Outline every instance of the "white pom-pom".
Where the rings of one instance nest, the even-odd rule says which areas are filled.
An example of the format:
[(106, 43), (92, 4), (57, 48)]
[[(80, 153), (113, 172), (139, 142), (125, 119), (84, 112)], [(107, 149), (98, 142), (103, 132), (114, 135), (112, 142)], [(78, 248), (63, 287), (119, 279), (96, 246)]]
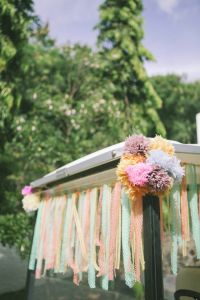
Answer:
[(28, 213), (33, 212), (31, 211), (36, 211), (39, 207), (40, 200), (39, 193), (34, 193), (32, 194), (26, 195), (23, 199), (22, 201), (23, 205), (23, 209)]

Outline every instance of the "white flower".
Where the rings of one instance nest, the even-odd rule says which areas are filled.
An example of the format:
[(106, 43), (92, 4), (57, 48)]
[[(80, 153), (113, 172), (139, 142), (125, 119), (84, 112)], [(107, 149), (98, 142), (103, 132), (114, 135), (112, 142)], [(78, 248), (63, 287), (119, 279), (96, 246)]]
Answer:
[(74, 109), (69, 109), (64, 112), (64, 113), (66, 116), (70, 116), (76, 114), (76, 110)]
[(21, 126), (17, 126), (16, 130), (17, 128), (17, 131), (21, 131), (22, 129), (22, 127)]
[(120, 111), (117, 111), (115, 115), (117, 117), (115, 118), (120, 118)]
[(117, 105), (117, 101), (115, 100), (113, 100), (112, 103), (115, 107)]
[(47, 99), (46, 102), (46, 104), (51, 105), (52, 101), (51, 99)]
[(74, 109), (72, 109), (71, 112), (72, 115), (76, 114), (76, 110)]
[(33, 99), (36, 100), (37, 98), (37, 93), (34, 93), (33, 95)]
[(93, 128), (92, 129), (91, 127), (90, 132), (92, 135), (95, 131), (95, 129)]
[(24, 123), (25, 121), (24, 117), (20, 117), (19, 120), (20, 123)]
[(79, 124), (75, 124), (74, 127), (76, 130), (80, 129), (80, 125)]
[(22, 253), (25, 249), (24, 244), (23, 246), (22, 244), (20, 248), (20, 249)]
[(100, 98), (99, 103), (103, 105), (103, 103), (104, 105), (106, 101), (105, 100), (105, 99), (101, 99)]

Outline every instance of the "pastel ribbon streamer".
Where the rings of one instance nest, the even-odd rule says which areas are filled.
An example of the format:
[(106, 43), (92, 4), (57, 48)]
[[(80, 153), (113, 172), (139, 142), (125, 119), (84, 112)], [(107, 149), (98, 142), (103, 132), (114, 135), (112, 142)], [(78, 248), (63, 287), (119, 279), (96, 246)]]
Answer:
[[(79, 215), (81, 230), (83, 227), (83, 219), (84, 211), (83, 211), (85, 196), (85, 192), (83, 192), (80, 195), (79, 200), (78, 215)], [(80, 270), (82, 270), (81, 268), (83, 259), (86, 260), (87, 258), (87, 253), (84, 238), (83, 231), (82, 231), (84, 247), (86, 252), (84, 256), (83, 252), (84, 254), (84, 250), (82, 253), (79, 251), (79, 248), (76, 248), (76, 251), (78, 253), (74, 255), (78, 258), (76, 260)], [(82, 279), (83, 274), (82, 271), (79, 271), (79, 281), (83, 280)]]
[(94, 262), (95, 244), (95, 223), (96, 215), (97, 197), (97, 190), (96, 188), (91, 191), (91, 198), (90, 217), (90, 242), (89, 249), (90, 247), (89, 255), (89, 259), (88, 278), (88, 283), (90, 287), (91, 288), (95, 288), (95, 271)]
[(113, 280), (114, 278), (114, 265), (116, 250), (116, 242), (118, 225), (119, 217), (120, 197), (121, 186), (120, 182), (117, 182), (114, 187), (113, 192), (111, 207), (110, 227), (110, 233), (111, 231), (110, 240), (110, 246), (109, 265), (109, 280)]
[(34, 231), (34, 235), (33, 240), (31, 253), (29, 263), (29, 268), (30, 270), (34, 270), (35, 268), (35, 264), (37, 256), (38, 247), (40, 236), (39, 237), (40, 229), (41, 219), (43, 211), (44, 203), (44, 201), (41, 201), (40, 204), (37, 215), (35, 227)]
[(189, 210), (188, 203), (187, 186), (186, 177), (185, 175), (182, 181), (181, 188), (181, 225), (183, 246), (182, 249), (183, 256), (185, 256), (187, 255), (186, 250), (186, 244), (190, 239), (190, 235), (189, 216)]
[(110, 229), (110, 217), (111, 197), (111, 187), (105, 185), (103, 189), (102, 209), (102, 228), (103, 234), (104, 250), (104, 270), (105, 274), (102, 277), (102, 287), (104, 290), (108, 290), (108, 284), (109, 280), (108, 276), (109, 270), (109, 252), (110, 234), (111, 234)]
[(130, 223), (130, 217), (131, 211), (130, 206), (130, 202), (127, 195), (123, 189), (122, 194), (122, 199), (121, 197), (122, 205), (122, 244), (123, 260), (125, 275), (125, 281), (128, 287), (133, 287), (135, 279), (133, 268), (131, 261), (131, 253), (129, 241)]
[(180, 209), (180, 190), (178, 185), (175, 185), (172, 190), (172, 191), (170, 195), (170, 202), (171, 230), (171, 243), (172, 247), (171, 252), (171, 267), (173, 274), (177, 275), (177, 261), (178, 243), (182, 243), (181, 232), (181, 228)]
[(134, 216), (133, 222), (135, 242), (134, 249), (134, 258), (135, 276), (135, 280), (139, 282), (140, 280), (141, 270), (140, 272), (140, 267), (141, 265), (143, 269), (143, 253), (142, 248), (143, 250), (142, 241), (143, 221), (143, 204), (142, 197), (138, 197), (133, 203), (132, 207)]
[(196, 169), (194, 165), (188, 165), (186, 170), (188, 173), (188, 177), (190, 181), (189, 189), (188, 193), (189, 199), (189, 204), (191, 217), (192, 231), (192, 235), (195, 243), (197, 255), (197, 259), (200, 259), (200, 223), (198, 213), (198, 199), (197, 186), (196, 173)]
[[(75, 284), (79, 284), (83, 276), (83, 272), (88, 272), (88, 283), (91, 288), (96, 288), (96, 277), (101, 276), (101, 285), (103, 289), (108, 290), (109, 285), (109, 281), (114, 280), (117, 270), (121, 269), (120, 262), (122, 253), (122, 259), (124, 270), (125, 281), (128, 286), (132, 287), (136, 281), (141, 281), (141, 273), (144, 269), (143, 238), (143, 219), (142, 198), (135, 197), (135, 201), (130, 201), (125, 191), (119, 182), (109, 185), (107, 184), (80, 192), (74, 192), (71, 194), (61, 195), (59, 190), (54, 193), (47, 192), (40, 202), (34, 231), (34, 235), (29, 264), (29, 269), (35, 270), (36, 279), (45, 275), (47, 270), (51, 270), (55, 273), (65, 273), (68, 268), (72, 269), (74, 276), (73, 280)], [(194, 239), (197, 255), (200, 259), (200, 230), (199, 207), (199, 186), (197, 185), (196, 170), (195, 166), (191, 165), (186, 167), (186, 176), (183, 180), (181, 186), (177, 185), (174, 186), (169, 196), (169, 201), (160, 198), (161, 228), (161, 235), (163, 236), (164, 223), (168, 217), (169, 228), (171, 236), (171, 266), (173, 274), (177, 273), (177, 257), (178, 248), (182, 247), (183, 255), (186, 255), (186, 242), (190, 240), (190, 236)], [(164, 210), (164, 222), (161, 216)]]
[(65, 215), (65, 219), (63, 233), (63, 237), (61, 251), (60, 269), (60, 271), (64, 273), (66, 271), (68, 262), (67, 259), (67, 249), (69, 241), (69, 225), (71, 220), (72, 222), (72, 213), (71, 215), (72, 209), (72, 195), (69, 195), (67, 201), (67, 206)]
[(50, 201), (48, 201), (47, 198), (44, 202), (44, 205), (41, 217), (41, 219), (40, 234), (39, 232), (40, 237), (38, 245), (38, 255), (37, 260), (35, 273), (35, 277), (39, 279), (41, 276), (42, 271), (43, 255), (44, 248), (45, 242), (46, 231), (48, 230), (47, 226), (47, 222), (46, 221), (48, 217), (48, 208), (50, 205)]

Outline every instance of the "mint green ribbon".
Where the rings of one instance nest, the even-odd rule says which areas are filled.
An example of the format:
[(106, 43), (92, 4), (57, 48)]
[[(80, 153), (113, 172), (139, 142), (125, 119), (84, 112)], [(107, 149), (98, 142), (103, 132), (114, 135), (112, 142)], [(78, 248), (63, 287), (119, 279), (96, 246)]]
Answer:
[(32, 246), (31, 255), (30, 254), (29, 269), (31, 270), (35, 270), (35, 263), (37, 256), (38, 248), (40, 237), (39, 235), (40, 231), (41, 218), (44, 205), (44, 201), (41, 201), (39, 205), (39, 206), (37, 214), (36, 222), (34, 230), (34, 234)]
[(177, 264), (178, 255), (177, 257), (178, 251), (178, 244), (182, 244), (181, 231), (181, 225), (180, 206), (180, 186), (176, 185), (172, 188), (172, 190), (170, 194), (170, 210), (171, 224), (170, 228), (171, 238), (171, 265), (172, 273), (176, 275), (177, 273), (177, 268), (178, 262)]
[(125, 191), (122, 191), (121, 204), (122, 202), (122, 247), (123, 259), (125, 275), (125, 281), (127, 286), (132, 287), (133, 287), (135, 281), (134, 274), (133, 266), (131, 262), (131, 253), (129, 240), (130, 228), (130, 220), (131, 214), (130, 201)]
[(197, 259), (200, 259), (200, 224), (198, 212), (198, 191), (197, 186), (196, 169), (195, 165), (188, 165), (186, 170), (187, 172), (187, 176), (189, 181), (189, 185), (188, 198), (190, 211), (191, 219), (191, 228), (192, 234), (195, 244), (197, 256)]

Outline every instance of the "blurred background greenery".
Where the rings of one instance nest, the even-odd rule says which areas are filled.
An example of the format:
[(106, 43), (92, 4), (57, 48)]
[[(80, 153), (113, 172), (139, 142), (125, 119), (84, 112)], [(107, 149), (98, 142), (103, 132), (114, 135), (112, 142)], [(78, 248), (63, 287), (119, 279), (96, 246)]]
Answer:
[(95, 26), (98, 33), (97, 46), (95, 50), (89, 47), (78, 44), (69, 44), (58, 46), (49, 34), (48, 25), (43, 24), (34, 12), (32, 0), (0, 0), (0, 159), (0, 192), (1, 196), (0, 215), (0, 240), (2, 244), (15, 245), (19, 249), (23, 257), (27, 256), (29, 250), (33, 225), (33, 219), (25, 215), (22, 210), (20, 190), (23, 186), (33, 180), (75, 159), (99, 149), (121, 141), (128, 135), (138, 131), (149, 136), (161, 134), (171, 139), (186, 143), (196, 143), (195, 114), (200, 111), (200, 82), (186, 83), (181, 76), (173, 74), (153, 77), (149, 78), (144, 67), (145, 60), (154, 60), (153, 55), (143, 46), (142, 41), (144, 36), (142, 12), (143, 6), (141, 0), (105, 0), (99, 9), (99, 23)]

